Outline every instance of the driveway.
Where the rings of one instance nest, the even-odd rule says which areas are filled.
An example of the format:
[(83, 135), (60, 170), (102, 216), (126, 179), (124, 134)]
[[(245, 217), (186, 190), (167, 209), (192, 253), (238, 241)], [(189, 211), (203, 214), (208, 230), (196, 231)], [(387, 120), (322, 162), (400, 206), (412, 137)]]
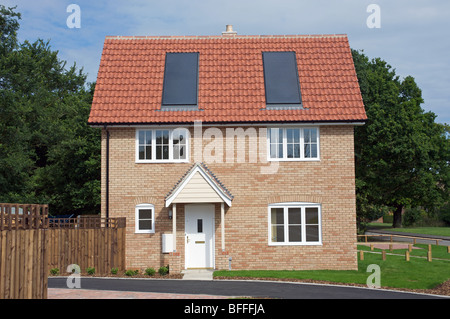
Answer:
[[(202, 298), (206, 299), (236, 297), (242, 296), (260, 298), (293, 299), (418, 299), (441, 298), (446, 297), (376, 289), (362, 288), (345, 286), (325, 285), (282, 282), (252, 281), (218, 280), (209, 281), (165, 279), (161, 280), (153, 279), (81, 278), (81, 289), (69, 289), (66, 285), (66, 278), (60, 277), (52, 277), (48, 279), (49, 299), (58, 299), (58, 294), (52, 292), (52, 288), (57, 288), (60, 294), (64, 294), (64, 298), (69, 299), (77, 294), (79, 299), (80, 293), (91, 292), (91, 298), (97, 299), (112, 298), (113, 293), (122, 293), (116, 298), (152, 299), (162, 298), (167, 299), (174, 298), (174, 295), (179, 295), (178, 298)], [(149, 293), (148, 296), (142, 293)]]

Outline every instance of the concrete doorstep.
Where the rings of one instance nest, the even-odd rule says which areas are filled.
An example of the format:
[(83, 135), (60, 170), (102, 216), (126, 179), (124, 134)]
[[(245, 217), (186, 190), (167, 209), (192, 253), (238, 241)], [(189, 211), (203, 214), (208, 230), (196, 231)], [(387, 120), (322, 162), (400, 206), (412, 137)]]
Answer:
[(183, 276), (183, 280), (213, 280), (213, 274), (214, 270), (210, 269), (189, 269), (187, 270), (183, 270), (182, 272)]

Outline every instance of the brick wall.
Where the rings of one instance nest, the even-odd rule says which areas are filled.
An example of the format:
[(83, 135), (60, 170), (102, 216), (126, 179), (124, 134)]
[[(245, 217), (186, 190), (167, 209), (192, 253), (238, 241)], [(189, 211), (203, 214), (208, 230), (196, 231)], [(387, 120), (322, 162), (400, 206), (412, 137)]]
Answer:
[[(262, 169), (276, 164), (260, 162), (266, 157), (265, 143), (260, 143), (248, 153), (245, 162), (231, 161), (224, 149), (222, 161), (214, 162), (205, 161), (209, 169), (215, 174), (234, 196), (232, 207), (225, 209), (225, 253), (221, 248), (220, 204), (216, 204), (215, 263), (217, 269), (228, 268), (228, 257), (232, 256), (232, 269), (357, 269), (354, 157), (353, 146), (353, 126), (320, 126), (320, 161), (277, 162), (276, 174), (263, 174)], [(199, 141), (191, 130), (190, 163), (140, 164), (135, 163), (135, 128), (110, 128), (110, 206), (109, 217), (127, 217), (127, 238), (126, 242), (127, 268), (137, 268), (158, 267), (169, 263), (170, 258), (178, 258), (182, 270), (184, 266), (184, 205), (177, 204), (177, 250), (179, 257), (161, 253), (161, 233), (172, 233), (172, 222), (168, 217), (168, 208), (164, 207), (166, 195), (194, 163), (194, 148)], [(322, 204), (322, 245), (306, 246), (268, 246), (268, 204), (278, 202), (313, 202)], [(135, 205), (148, 202), (155, 206), (155, 234), (134, 234)], [(106, 132), (102, 132), (102, 215), (105, 215), (105, 196)], [(212, 146), (211, 139), (202, 139), (203, 146), (210, 152)], [(207, 130), (208, 136), (215, 132), (226, 135), (226, 128)], [(255, 132), (265, 135), (257, 128), (245, 132)], [(234, 144), (236, 153), (239, 144), (236, 139)], [(258, 163), (247, 163), (256, 157)], [(212, 154), (218, 156), (221, 152)]]

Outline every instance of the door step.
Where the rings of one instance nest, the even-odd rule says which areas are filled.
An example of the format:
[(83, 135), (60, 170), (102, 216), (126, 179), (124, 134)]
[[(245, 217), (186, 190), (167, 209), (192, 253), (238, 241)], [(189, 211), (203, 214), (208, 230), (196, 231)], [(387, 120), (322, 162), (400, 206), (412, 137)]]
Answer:
[(189, 269), (185, 270), (182, 270), (183, 278), (183, 280), (213, 280), (213, 274), (214, 270), (212, 269)]

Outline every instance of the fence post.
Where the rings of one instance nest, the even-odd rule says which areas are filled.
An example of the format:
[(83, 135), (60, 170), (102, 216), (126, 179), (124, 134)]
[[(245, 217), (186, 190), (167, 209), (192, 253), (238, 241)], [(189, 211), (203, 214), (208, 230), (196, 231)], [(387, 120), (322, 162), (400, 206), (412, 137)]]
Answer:
[(360, 250), (360, 260), (364, 260), (364, 251), (362, 250)]
[(382, 252), (382, 260), (385, 261), (386, 259), (386, 252), (384, 249)]
[(405, 253), (405, 257), (406, 261), (410, 261), (410, 255), (408, 249)]

